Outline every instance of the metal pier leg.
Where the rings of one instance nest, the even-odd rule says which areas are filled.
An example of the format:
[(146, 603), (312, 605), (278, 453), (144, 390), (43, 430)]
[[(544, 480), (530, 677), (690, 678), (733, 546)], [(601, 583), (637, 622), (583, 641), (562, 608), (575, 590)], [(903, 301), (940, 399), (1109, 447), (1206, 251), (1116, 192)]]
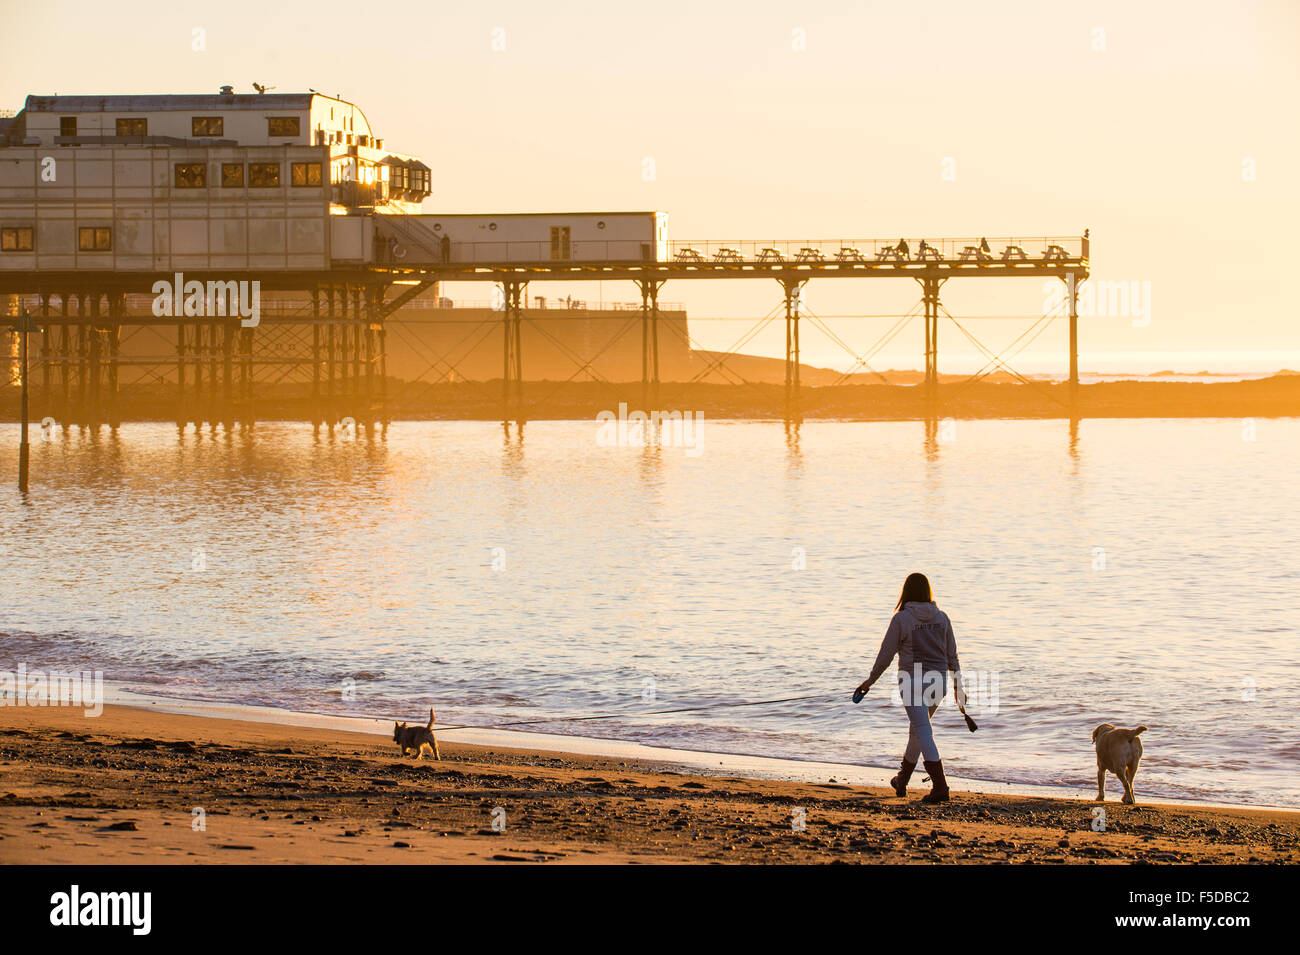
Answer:
[(107, 413), (109, 427), (115, 432), (121, 425), (119, 383), (120, 340), (121, 336), (121, 319), (125, 309), (125, 299), (123, 293), (110, 293), (107, 301), (110, 317), (110, 324), (105, 333), (108, 348), (107, 381)]
[(209, 404), (207, 412), (207, 421), (211, 432), (215, 433), (220, 415), (220, 397), (218, 393), (219, 371), (223, 346), (218, 342), (220, 324), (214, 321), (208, 323), (209, 347)]
[(377, 340), (377, 356), (379, 387), (379, 419), (385, 433), (389, 424), (388, 386), (386, 358), (386, 316), (382, 313), (387, 287), (383, 284), (375, 286), (373, 309), (373, 317)]
[(508, 421), (511, 416), (512, 397), (516, 421), (522, 417), (523, 386), (522, 373), (521, 334), (522, 302), (526, 286), (524, 282), (506, 280), (502, 284), (504, 298), (503, 391), (503, 420)]
[(373, 284), (367, 286), (365, 292), (365, 312), (363, 317), (365, 324), (364, 340), (365, 348), (365, 358), (366, 428), (373, 428), (375, 416), (375, 373), (376, 351), (375, 330), (377, 313), (376, 288)]
[(234, 397), (233, 364), (235, 341), (235, 330), (238, 326), (238, 319), (223, 322), (222, 335), (222, 425), (227, 433), (233, 431), (234, 415)]
[(191, 419), (196, 432), (201, 432), (203, 421), (204, 381), (204, 370), (203, 357), (205, 346), (204, 327), (201, 322), (195, 321), (193, 325), (194, 379), (195, 384)]
[(88, 418), (91, 429), (97, 431), (101, 423), (101, 397), (100, 393), (101, 375), (102, 341), (100, 326), (100, 293), (96, 292), (92, 296), (88, 328), (89, 338), (87, 359), (88, 395)]
[(243, 327), (242, 322), (238, 330), (241, 356), (240, 367), (240, 402), (242, 409), (240, 420), (245, 430), (252, 429), (255, 422), (253, 368), (252, 359), (256, 327)]
[(642, 383), (643, 403), (647, 404), (647, 409), (658, 403), (660, 379), (659, 354), (659, 318), (658, 293), (663, 284), (663, 280), (647, 279), (636, 280), (642, 292)]
[(1075, 273), (1067, 273), (1065, 280), (1069, 317), (1069, 400), (1072, 418), (1077, 420), (1078, 414), (1079, 373), (1078, 364), (1078, 290)]
[(362, 287), (358, 285), (351, 288), (352, 298), (352, 350), (353, 365), (352, 388), (352, 406), (359, 430), (369, 414), (368, 399), (362, 380), (364, 360), (363, 355), (363, 332), (368, 328), (367, 319), (362, 307)]
[(87, 366), (89, 350), (89, 296), (84, 293), (77, 298), (77, 323), (75, 331), (76, 369), (75, 417), (79, 426), (84, 427), (88, 424), (87, 405)]
[(939, 290), (943, 280), (930, 278), (920, 279), (923, 291), (924, 317), (926, 329), (925, 380), (925, 395), (928, 412), (934, 412), (937, 406), (939, 378), (937, 364), (938, 342)]
[(185, 425), (186, 383), (186, 372), (185, 359), (186, 347), (184, 322), (178, 322), (176, 326), (177, 383), (176, 417), (178, 428), (183, 432)]
[(60, 371), (60, 397), (59, 414), (60, 422), (65, 430), (69, 427), (71, 410), (72, 343), (71, 325), (69, 318), (69, 294), (65, 291), (61, 296), (61, 310), (62, 324), (59, 337)]
[(799, 300), (800, 290), (806, 280), (781, 279), (781, 283), (783, 288), (786, 326), (785, 389), (785, 409), (787, 418), (800, 416), (801, 381), (800, 376), (800, 334), (799, 323), (800, 315)]
[(311, 415), (314, 426), (319, 427), (322, 422), (321, 405), (321, 338), (320, 315), (320, 288), (316, 287), (311, 290), (312, 298), (312, 370)]
[(386, 367), (386, 319), (381, 319), (378, 333), (379, 349), (380, 379), (381, 420), (385, 433), (390, 422), (390, 414), (388, 388), (388, 379)]
[(52, 383), (53, 370), (52, 365), (51, 332), (49, 323), (50, 309), (50, 293), (42, 291), (40, 295), (42, 322), (42, 343), (41, 348), (42, 382), (43, 399), (47, 410), (53, 406), (52, 397), (53, 390)]
[(349, 416), (349, 375), (350, 369), (348, 312), (349, 294), (346, 284), (339, 289), (340, 302), (339, 307), (339, 316), (341, 320), (337, 328), (337, 350), (336, 363), (339, 419)]
[(335, 320), (335, 306), (336, 288), (331, 284), (328, 288), (328, 323), (326, 327), (326, 398), (325, 417), (328, 427), (332, 430), (337, 421), (335, 397), (335, 351), (336, 347), (335, 338), (336, 331)]

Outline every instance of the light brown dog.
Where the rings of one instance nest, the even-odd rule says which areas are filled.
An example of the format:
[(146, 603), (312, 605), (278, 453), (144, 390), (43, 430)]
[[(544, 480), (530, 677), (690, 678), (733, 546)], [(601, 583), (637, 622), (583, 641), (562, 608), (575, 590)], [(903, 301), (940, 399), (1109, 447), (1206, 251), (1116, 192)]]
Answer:
[(430, 707), (429, 723), (425, 726), (408, 726), (405, 722), (395, 723), (393, 738), (401, 750), (403, 757), (413, 751), (416, 759), (421, 758), (426, 750), (431, 751), (435, 759), (440, 760), (440, 754), (437, 742), (432, 731), (435, 721), (434, 709)]
[(1108, 770), (1119, 778), (1124, 789), (1123, 804), (1135, 804), (1136, 800), (1132, 784), (1144, 749), (1138, 736), (1149, 728), (1142, 724), (1134, 729), (1120, 729), (1109, 723), (1102, 723), (1093, 730), (1092, 737), (1096, 748), (1098, 771), (1098, 794), (1095, 801), (1103, 802), (1105, 798), (1105, 775)]

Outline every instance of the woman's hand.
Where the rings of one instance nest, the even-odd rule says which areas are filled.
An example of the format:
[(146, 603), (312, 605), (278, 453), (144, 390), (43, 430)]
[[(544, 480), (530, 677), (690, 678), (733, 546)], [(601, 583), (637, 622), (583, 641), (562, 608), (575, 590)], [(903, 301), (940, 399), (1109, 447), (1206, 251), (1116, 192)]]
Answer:
[(871, 685), (869, 681), (865, 681), (856, 688), (855, 693), (865, 695), (869, 690)]

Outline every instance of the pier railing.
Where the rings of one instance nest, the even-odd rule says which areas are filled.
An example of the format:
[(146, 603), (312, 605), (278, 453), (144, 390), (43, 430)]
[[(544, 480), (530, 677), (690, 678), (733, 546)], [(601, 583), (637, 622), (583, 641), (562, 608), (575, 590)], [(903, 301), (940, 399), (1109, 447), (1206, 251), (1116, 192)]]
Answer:
[(574, 240), (561, 256), (549, 241), (452, 241), (445, 250), (439, 249), (438, 261), (428, 261), (424, 249), (413, 241), (380, 248), (379, 265), (408, 266), (439, 264), (484, 266), (522, 264), (646, 263), (756, 268), (799, 265), (886, 266), (997, 266), (1001, 268), (1087, 261), (1089, 240), (1086, 236), (915, 237), (856, 239), (852, 238), (672, 240), (656, 252), (655, 244), (629, 240)]

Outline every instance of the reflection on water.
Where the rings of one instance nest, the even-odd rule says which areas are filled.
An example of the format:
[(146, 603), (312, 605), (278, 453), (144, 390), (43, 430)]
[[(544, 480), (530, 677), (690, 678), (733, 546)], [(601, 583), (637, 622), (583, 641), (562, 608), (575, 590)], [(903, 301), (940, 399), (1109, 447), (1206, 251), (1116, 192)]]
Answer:
[[(429, 701), (452, 723), (622, 711), (626, 720), (545, 727), (695, 748), (888, 765), (897, 757), (905, 726), (884, 683), (856, 708), (845, 697), (868, 670), (905, 573), (928, 571), (957, 630), (964, 666), (996, 688), (1000, 705), (971, 736), (946, 709), (938, 717), (940, 745), (957, 775), (1085, 786), (1095, 769), (1088, 734), (1098, 722), (1149, 725), (1140, 792), (1300, 805), (1296, 648), (1298, 553), (1290, 519), (1300, 455), (1296, 420), (1262, 420), (1251, 442), (1235, 420), (939, 421), (925, 423), (705, 422), (700, 455), (669, 445), (602, 447), (594, 422), (528, 422), (506, 425), (469, 422), (397, 423), (384, 432), (270, 423), (230, 434), (133, 423), (113, 432), (53, 431), (34, 440), (30, 499), (1, 491), (0, 667), (75, 665), (151, 690), (339, 713), (416, 713)], [(825, 692), (827, 700), (656, 717), (646, 711), (705, 701), (762, 699)], [(16, 470), (16, 426), (0, 426), (0, 469)]]

